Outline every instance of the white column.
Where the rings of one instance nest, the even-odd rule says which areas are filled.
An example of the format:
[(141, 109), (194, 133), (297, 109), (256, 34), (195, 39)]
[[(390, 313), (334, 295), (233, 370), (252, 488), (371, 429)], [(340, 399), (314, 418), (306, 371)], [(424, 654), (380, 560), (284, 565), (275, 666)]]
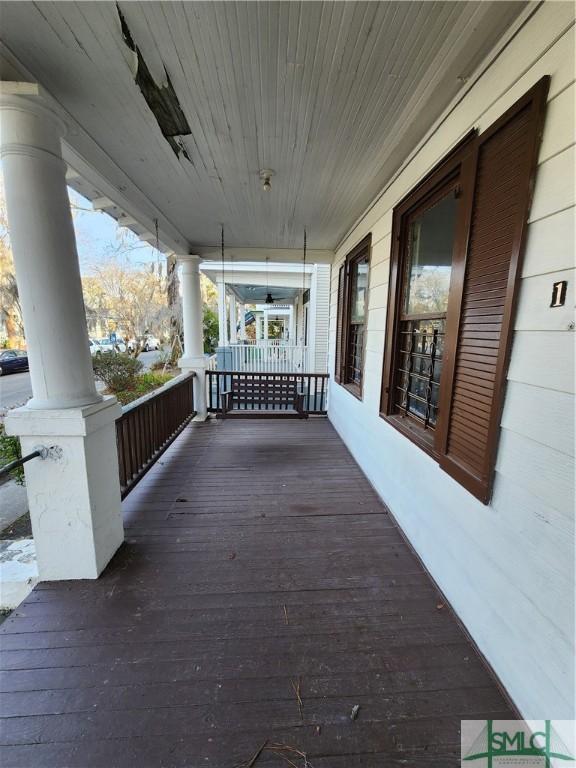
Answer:
[(268, 323), (268, 310), (264, 310), (263, 315), (263, 338), (266, 342), (268, 339), (268, 334), (269, 330)]
[(203, 309), (199, 270), (200, 256), (188, 255), (190, 256), (176, 256), (181, 266), (182, 313), (183, 319), (184, 349), (183, 355), (179, 362), (179, 366), (183, 373), (193, 372), (195, 376), (194, 385), (194, 409), (196, 413), (195, 420), (206, 420), (207, 412), (205, 374), (207, 363), (203, 347)]
[[(66, 126), (36, 97), (1, 95), (0, 100), (1, 136), (0, 150), (13, 255), (27, 341), (33, 397), (26, 406), (9, 412), (5, 424), (8, 434), (19, 435), (24, 455), (41, 445), (54, 448), (47, 460), (34, 459), (25, 465), (28, 500), (41, 580), (97, 578), (123, 540), (115, 422), (122, 410), (114, 397), (103, 398), (96, 393), (89, 346), (79, 267), (60, 144)], [(12, 86), (4, 84), (3, 93)]]
[(237, 344), (237, 317), (236, 298), (234, 294), (230, 294), (229, 299), (229, 307), (230, 329), (230, 344)]
[(317, 265), (314, 265), (314, 270), (311, 277), (310, 292), (310, 296), (308, 308), (308, 359), (311, 372), (316, 372), (318, 369), (316, 357), (316, 337), (317, 315), (318, 276), (318, 272)]
[(289, 343), (292, 347), (296, 345), (296, 341), (294, 331), (294, 305), (290, 305), (289, 324)]
[(261, 340), (263, 336), (262, 324), (263, 320), (263, 315), (259, 313), (255, 315), (255, 331), (256, 329), (255, 337), (257, 342)]
[(219, 346), (223, 347), (228, 345), (227, 313), (226, 302), (225, 282), (221, 279), (217, 279), (218, 299), (218, 308), (219, 330)]
[(244, 303), (239, 303), (240, 323), (240, 339), (242, 342), (246, 341), (246, 326), (245, 319), (246, 309)]

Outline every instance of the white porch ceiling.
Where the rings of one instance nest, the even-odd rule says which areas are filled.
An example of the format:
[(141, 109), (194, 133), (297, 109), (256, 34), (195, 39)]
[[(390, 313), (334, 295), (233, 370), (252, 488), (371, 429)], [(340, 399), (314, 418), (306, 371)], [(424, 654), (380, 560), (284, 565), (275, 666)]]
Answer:
[[(161, 228), (174, 241), (201, 252), (218, 244), (220, 223), (225, 225), (227, 243), (234, 247), (299, 249), (305, 224), (310, 248), (333, 249), (463, 85), (463, 80), (470, 75), (526, 6), (525, 2), (120, 2), (125, 22), (124, 36), (115, 2), (2, 2), (1, 30), (3, 42), (27, 74), (38, 81), (73, 119), (74, 128), (66, 140), (74, 153), (111, 183), (105, 195), (130, 201), (159, 218)], [(131, 40), (154, 81), (160, 87), (171, 81), (176, 100), (167, 110), (167, 119), (190, 131), (167, 140), (134, 77), (136, 53), (128, 47)], [(271, 193), (262, 191), (258, 172), (263, 168), (275, 169)]]
[(287, 287), (259, 285), (242, 285), (232, 284), (227, 286), (234, 294), (239, 301), (245, 304), (263, 304), (266, 300), (267, 294), (270, 293), (275, 303), (284, 304), (292, 304), (295, 300), (300, 291), (300, 289)]

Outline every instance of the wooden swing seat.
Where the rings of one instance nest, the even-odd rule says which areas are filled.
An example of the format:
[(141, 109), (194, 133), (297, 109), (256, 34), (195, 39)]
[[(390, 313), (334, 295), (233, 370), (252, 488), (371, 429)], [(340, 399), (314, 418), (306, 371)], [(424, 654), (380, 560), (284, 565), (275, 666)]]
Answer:
[(304, 409), (304, 394), (298, 391), (296, 382), (289, 379), (281, 379), (277, 378), (241, 379), (233, 380), (231, 390), (221, 393), (221, 418), (298, 418), (303, 419), (309, 417)]

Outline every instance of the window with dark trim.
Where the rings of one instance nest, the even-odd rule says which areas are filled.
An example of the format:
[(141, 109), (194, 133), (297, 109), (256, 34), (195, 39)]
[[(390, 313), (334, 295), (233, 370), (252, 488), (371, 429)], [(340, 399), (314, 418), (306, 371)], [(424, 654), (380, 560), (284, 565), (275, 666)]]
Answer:
[(358, 397), (362, 397), (366, 327), (368, 308), (369, 268), (370, 263), (371, 235), (367, 235), (347, 256), (339, 271), (338, 284), (338, 297), (335, 372), (335, 379)]
[(386, 340), (382, 383), (381, 416), (440, 462), (440, 466), (486, 504), (490, 499), (517, 290), (549, 82), (546, 76), (484, 133), (471, 132), (394, 210)]

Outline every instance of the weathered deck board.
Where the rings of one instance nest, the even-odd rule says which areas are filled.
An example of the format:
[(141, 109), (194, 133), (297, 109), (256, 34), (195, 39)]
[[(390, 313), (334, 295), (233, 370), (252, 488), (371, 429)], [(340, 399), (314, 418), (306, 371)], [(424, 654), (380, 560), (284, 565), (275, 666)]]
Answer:
[[(98, 582), (42, 583), (2, 626), (2, 766), (89, 768), (179, 766), (231, 768), (249, 759), (266, 738), (306, 751), (312, 768), (440, 767), (459, 766), (459, 728), (461, 718), (513, 717), (505, 700), (448, 609), (404, 541), (388, 513), (326, 419), (303, 421), (229, 421), (189, 426), (124, 502), (127, 541)], [(254, 768), (286, 765), (279, 757), (264, 753)], [(303, 705), (301, 718), (292, 683), (299, 680)], [(355, 703), (362, 707), (356, 722), (348, 717)]]

